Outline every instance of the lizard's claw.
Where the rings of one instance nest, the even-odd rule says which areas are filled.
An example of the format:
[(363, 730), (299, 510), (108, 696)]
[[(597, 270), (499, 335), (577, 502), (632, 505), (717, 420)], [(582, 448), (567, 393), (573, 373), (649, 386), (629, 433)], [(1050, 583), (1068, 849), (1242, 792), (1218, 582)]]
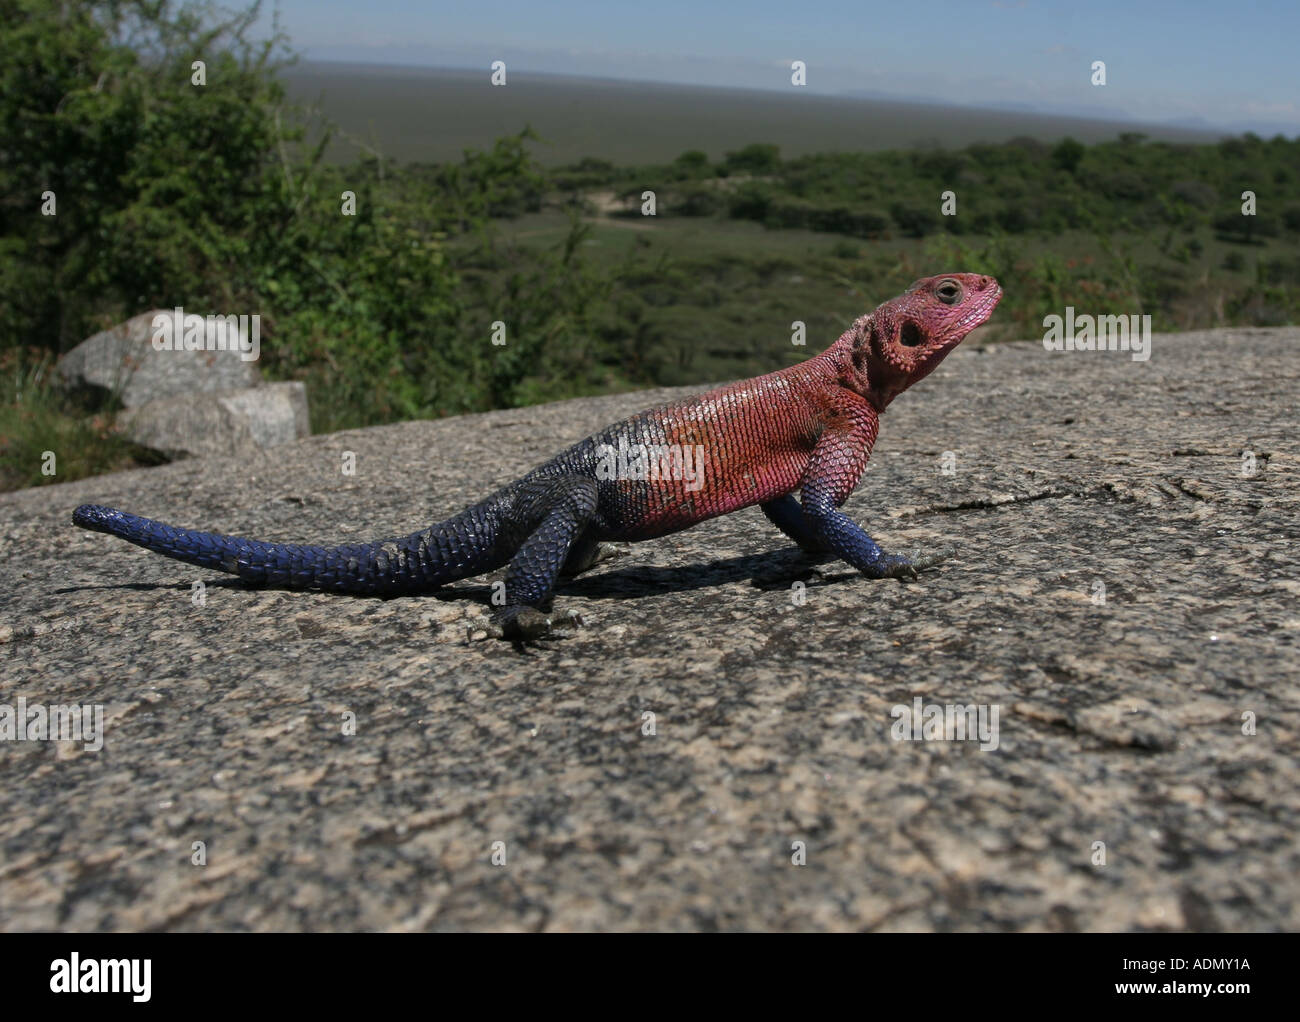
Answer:
[(952, 546), (947, 546), (937, 551), (927, 553), (917, 552), (910, 557), (899, 555), (882, 555), (878, 563), (870, 569), (864, 569), (863, 574), (870, 578), (917, 579), (919, 571), (927, 569), (954, 555), (957, 550)]
[(918, 570), (924, 570), (955, 556), (957, 549), (954, 545), (947, 545), (937, 550), (926, 553), (919, 550), (910, 558), (913, 567)]
[(531, 641), (540, 639), (561, 637), (571, 629), (583, 626), (584, 622), (580, 614), (574, 611), (567, 611), (555, 614), (547, 614), (529, 606), (515, 606), (504, 608), (496, 612), (488, 623), (476, 631), (471, 625), (467, 637), (471, 642), (476, 638), (492, 638), (516, 641)]

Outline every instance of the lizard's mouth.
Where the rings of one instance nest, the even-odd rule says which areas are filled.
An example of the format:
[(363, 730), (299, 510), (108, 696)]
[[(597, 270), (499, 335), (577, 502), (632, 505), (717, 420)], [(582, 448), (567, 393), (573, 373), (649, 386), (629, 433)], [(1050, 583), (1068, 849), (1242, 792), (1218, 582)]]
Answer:
[(945, 332), (950, 334), (951, 338), (943, 347), (948, 348), (963, 340), (968, 333), (987, 322), (1003, 296), (1001, 287), (995, 285), (992, 290), (983, 295), (980, 301), (974, 305), (949, 327), (945, 327)]
[(991, 316), (993, 311), (1003, 296), (1003, 291), (1001, 287), (995, 284), (993, 288), (978, 305), (959, 321), (958, 328), (968, 331), (986, 322)]

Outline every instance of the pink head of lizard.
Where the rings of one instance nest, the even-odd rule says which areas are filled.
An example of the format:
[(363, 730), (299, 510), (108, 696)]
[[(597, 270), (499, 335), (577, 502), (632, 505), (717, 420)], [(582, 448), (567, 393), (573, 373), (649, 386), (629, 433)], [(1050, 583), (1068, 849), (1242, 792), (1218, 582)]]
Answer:
[(987, 321), (1003, 294), (994, 277), (969, 273), (954, 273), (919, 279), (903, 294), (882, 304), (868, 316), (858, 321), (851, 345), (848, 383), (881, 411), (897, 395), (930, 373), (969, 332)]

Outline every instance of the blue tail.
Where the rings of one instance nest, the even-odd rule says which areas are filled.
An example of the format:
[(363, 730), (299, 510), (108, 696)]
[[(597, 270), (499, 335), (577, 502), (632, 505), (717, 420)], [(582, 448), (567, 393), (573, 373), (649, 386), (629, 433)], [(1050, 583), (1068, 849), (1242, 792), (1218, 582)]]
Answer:
[(364, 544), (327, 547), (271, 543), (180, 528), (107, 507), (87, 504), (76, 508), (72, 523), (85, 529), (107, 533), (166, 556), (209, 569), (235, 574), (250, 584), (368, 594), (395, 594), (425, 592), (454, 580), (492, 570), (505, 562), (495, 556), (493, 538), (479, 521), (477, 529), (463, 521), (475, 508), (441, 524), (409, 536)]

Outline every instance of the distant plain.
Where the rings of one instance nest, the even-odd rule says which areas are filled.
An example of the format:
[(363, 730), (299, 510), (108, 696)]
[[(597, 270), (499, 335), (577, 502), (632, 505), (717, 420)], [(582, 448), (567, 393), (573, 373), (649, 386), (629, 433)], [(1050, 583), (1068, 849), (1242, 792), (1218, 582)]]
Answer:
[(686, 149), (701, 149), (714, 159), (753, 142), (778, 144), (785, 158), (816, 152), (957, 147), (1024, 136), (1052, 142), (1067, 134), (1085, 143), (1112, 139), (1122, 132), (1140, 131), (1155, 139), (1177, 142), (1213, 142), (1219, 133), (1133, 122), (1062, 118), (1054, 115), (819, 95), (792, 86), (786, 91), (759, 91), (564, 77), (508, 70), (505, 86), (492, 86), (489, 68), (473, 71), (305, 62), (289, 68), (283, 77), (292, 99), (316, 105), (346, 133), (335, 141), (329, 157), (343, 163), (371, 149), (400, 162), (458, 160), (465, 148), (487, 149), (498, 139), (531, 125), (544, 140), (533, 151), (542, 165), (564, 165), (592, 155), (620, 165), (669, 162)]

